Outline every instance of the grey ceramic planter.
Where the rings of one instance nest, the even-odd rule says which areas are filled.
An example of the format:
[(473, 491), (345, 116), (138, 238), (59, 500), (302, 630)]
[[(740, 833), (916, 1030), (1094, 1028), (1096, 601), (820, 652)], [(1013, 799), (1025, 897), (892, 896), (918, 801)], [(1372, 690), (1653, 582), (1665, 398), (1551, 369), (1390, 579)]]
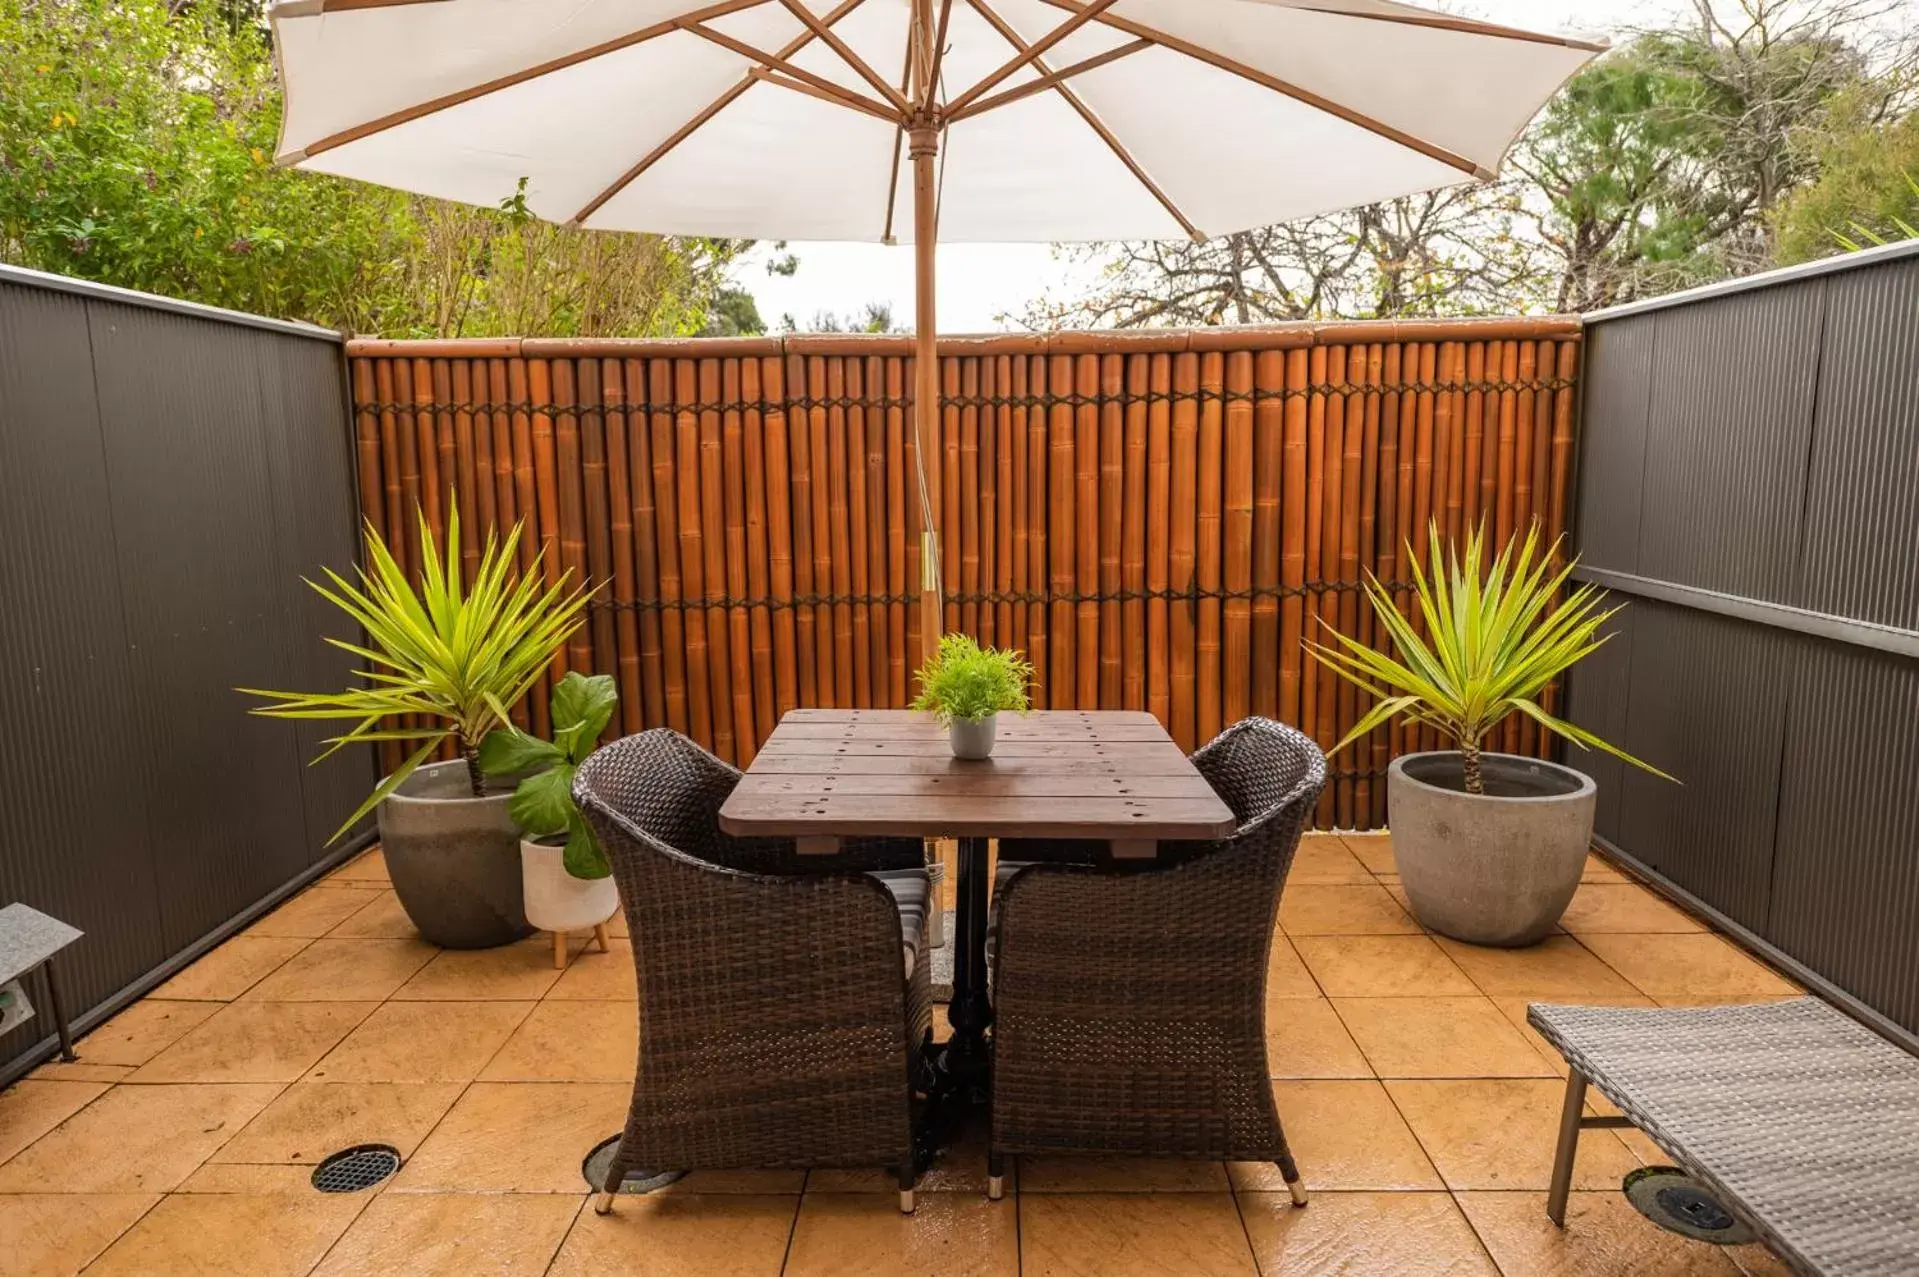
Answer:
[(504, 945), (533, 934), (525, 916), (519, 830), (507, 811), (512, 786), (501, 782), (502, 793), (473, 798), (464, 761), (424, 765), (378, 807), (379, 834), (389, 875), (405, 912), (425, 939), (448, 948), (473, 949)]
[(949, 730), (949, 743), (954, 757), (965, 760), (983, 760), (990, 757), (996, 740), (997, 714), (991, 714), (979, 719), (952, 718)]
[(1496, 754), (1481, 755), (1486, 795), (1464, 793), (1462, 759), (1455, 751), (1402, 756), (1391, 764), (1388, 777), (1389, 825), (1397, 867), (1412, 908), (1423, 924), (1447, 936), (1484, 946), (1515, 947), (1536, 943), (1551, 933), (1576, 891), (1591, 841), (1596, 804), (1593, 780), (1572, 769), (1536, 759)]

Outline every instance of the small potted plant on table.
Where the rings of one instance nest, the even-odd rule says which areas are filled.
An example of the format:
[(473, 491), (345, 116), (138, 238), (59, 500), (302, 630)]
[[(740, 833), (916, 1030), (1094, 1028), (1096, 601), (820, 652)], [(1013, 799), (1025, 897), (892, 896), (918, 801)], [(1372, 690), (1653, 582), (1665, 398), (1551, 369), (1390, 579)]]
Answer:
[(942, 637), (937, 652), (918, 672), (921, 689), (911, 708), (934, 714), (948, 729), (952, 753), (956, 758), (978, 760), (990, 757), (995, 743), (998, 712), (1007, 711), (1025, 713), (1029, 707), (1028, 691), (1034, 672), (1018, 651), (981, 648), (974, 639), (961, 633)]
[(494, 729), (479, 748), (480, 767), (488, 776), (520, 777), (507, 808), (525, 835), (520, 842), (526, 919), (532, 926), (552, 933), (555, 967), (566, 965), (566, 937), (570, 931), (592, 928), (602, 953), (609, 949), (605, 925), (619, 908), (619, 899), (608, 860), (571, 796), (575, 771), (594, 750), (617, 705), (617, 689), (611, 676), (569, 672), (555, 688), (551, 700), (552, 742), (545, 741), (507, 725)]
[(1413, 910), (1424, 924), (1457, 940), (1510, 948), (1536, 943), (1550, 934), (1577, 889), (1592, 837), (1596, 792), (1593, 780), (1572, 768), (1540, 759), (1485, 752), (1484, 738), (1515, 712), (1583, 748), (1598, 748), (1665, 779), (1673, 778), (1542, 708), (1541, 699), (1554, 679), (1607, 641), (1597, 631), (1618, 609), (1602, 610), (1605, 592), (1586, 584), (1563, 594), (1577, 561), (1554, 571), (1553, 550), (1540, 554), (1538, 528), (1509, 542), (1487, 570), (1483, 532), (1470, 535), (1463, 553), (1447, 553), (1434, 526), (1427, 572), (1407, 547), (1422, 627), (1416, 628), (1377, 579), (1369, 574), (1364, 589), (1391, 647), (1376, 649), (1329, 628), (1337, 647), (1309, 643), (1313, 656), (1378, 700), (1336, 749), (1342, 749), (1398, 716), (1434, 729), (1457, 748), (1397, 757), (1388, 772), (1388, 821), (1397, 868)]

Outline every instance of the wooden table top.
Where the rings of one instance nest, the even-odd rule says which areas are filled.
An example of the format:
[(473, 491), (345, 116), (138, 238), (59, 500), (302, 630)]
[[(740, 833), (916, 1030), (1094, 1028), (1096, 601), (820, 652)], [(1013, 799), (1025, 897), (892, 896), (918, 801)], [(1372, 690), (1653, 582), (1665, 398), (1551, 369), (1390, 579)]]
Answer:
[(985, 761), (952, 758), (945, 729), (930, 715), (898, 710), (797, 710), (783, 717), (722, 809), (720, 827), (736, 836), (785, 836), (816, 839), (850, 836), (971, 837), (1019, 836), (1100, 839), (1140, 846), (1163, 840), (1211, 839), (1230, 835), (1236, 819), (1152, 715), (1142, 712), (1052, 711), (1000, 715), (995, 753)]

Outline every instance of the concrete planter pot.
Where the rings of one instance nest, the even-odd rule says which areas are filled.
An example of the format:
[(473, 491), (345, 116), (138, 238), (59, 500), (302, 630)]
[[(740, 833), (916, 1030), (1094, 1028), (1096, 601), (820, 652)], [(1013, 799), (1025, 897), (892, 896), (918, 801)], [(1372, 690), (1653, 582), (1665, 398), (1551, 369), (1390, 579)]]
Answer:
[(613, 877), (580, 880), (565, 869), (563, 847), (524, 839), (520, 844), (526, 921), (540, 930), (561, 933), (592, 928), (609, 921), (621, 906)]
[(1593, 780), (1578, 771), (1542, 760), (1497, 754), (1481, 755), (1486, 795), (1464, 792), (1462, 757), (1454, 751), (1403, 756), (1392, 763), (1388, 775), (1389, 825), (1397, 868), (1413, 910), (1423, 924), (1452, 938), (1487, 946), (1518, 947), (1537, 943), (1551, 933), (1577, 889), (1592, 837), (1596, 792)]
[(479, 799), (472, 796), (465, 762), (458, 760), (422, 766), (378, 807), (379, 834), (390, 878), (407, 915), (425, 939), (451, 949), (479, 949), (509, 944), (532, 934), (524, 910), (519, 828), (507, 812), (513, 786), (500, 781), (501, 791)]
[(990, 757), (996, 740), (997, 713), (977, 719), (953, 718), (949, 728), (949, 741), (953, 755), (957, 758), (971, 760), (982, 760)]

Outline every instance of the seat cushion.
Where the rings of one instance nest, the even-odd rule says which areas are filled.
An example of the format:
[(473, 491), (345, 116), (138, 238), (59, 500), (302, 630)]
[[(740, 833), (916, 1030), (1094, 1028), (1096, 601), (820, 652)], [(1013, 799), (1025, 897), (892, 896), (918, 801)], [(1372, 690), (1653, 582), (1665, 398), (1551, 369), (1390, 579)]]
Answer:
[(928, 876), (923, 868), (874, 871), (869, 874), (892, 893), (900, 914), (905, 975), (911, 980), (923, 947), (929, 892)]

